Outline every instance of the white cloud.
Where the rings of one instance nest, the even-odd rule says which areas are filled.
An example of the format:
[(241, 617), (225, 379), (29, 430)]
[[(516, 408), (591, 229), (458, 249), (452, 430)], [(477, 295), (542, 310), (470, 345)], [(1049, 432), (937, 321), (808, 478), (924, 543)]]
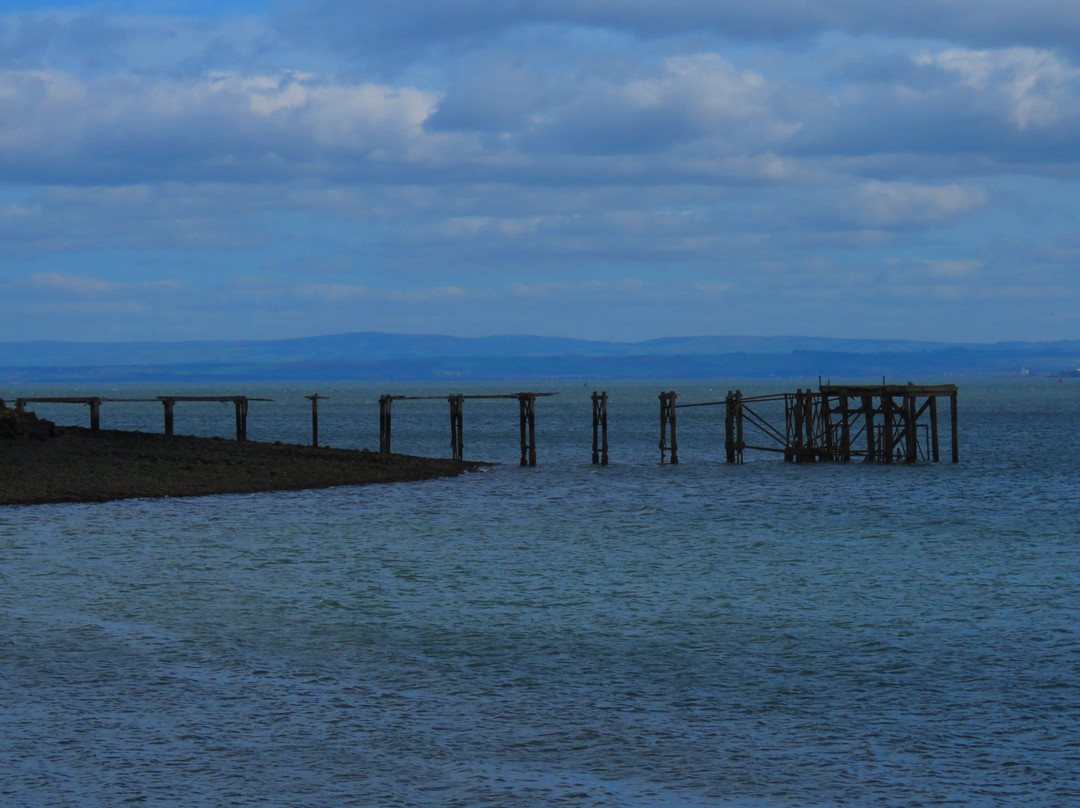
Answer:
[(923, 52), (914, 57), (916, 64), (923, 66), (933, 65), (958, 76), (964, 85), (979, 93), (999, 94), (1007, 105), (1009, 118), (1021, 132), (1029, 128), (1046, 129), (1058, 122), (1066, 106), (1075, 112), (1077, 104), (1077, 92), (1080, 88), (1080, 72), (1054, 53), (1030, 48), (1012, 48), (995, 51), (952, 48), (933, 54)]
[(908, 183), (889, 183), (878, 181), (870, 181), (857, 188), (851, 201), (853, 217), (864, 226), (885, 228), (904, 227), (914, 225), (931, 225), (947, 223), (985, 207), (988, 201), (988, 195), (982, 188), (956, 185), (919, 185)]

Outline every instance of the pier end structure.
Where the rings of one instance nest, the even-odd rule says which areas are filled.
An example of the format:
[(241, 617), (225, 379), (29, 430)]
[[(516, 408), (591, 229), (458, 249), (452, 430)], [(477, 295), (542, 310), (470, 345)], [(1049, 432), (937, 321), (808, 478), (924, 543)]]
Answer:
[[(744, 449), (782, 453), (786, 462), (850, 461), (858, 457), (867, 462), (916, 463), (921, 457), (939, 463), (941, 454), (938, 399), (948, 398), (950, 413), (951, 462), (959, 462), (957, 385), (918, 385), (910, 383), (902, 385), (820, 385), (817, 391), (801, 388), (792, 393), (744, 396), (740, 390), (729, 391), (724, 401), (677, 404), (675, 392), (661, 392), (661, 463), (666, 449), (672, 450), (672, 463), (678, 462), (675, 435), (675, 410), (693, 407), (725, 406), (725, 452), (727, 463), (742, 464)], [(746, 430), (751, 430), (756, 443), (747, 443)], [(781, 405), (783, 424), (778, 420)]]

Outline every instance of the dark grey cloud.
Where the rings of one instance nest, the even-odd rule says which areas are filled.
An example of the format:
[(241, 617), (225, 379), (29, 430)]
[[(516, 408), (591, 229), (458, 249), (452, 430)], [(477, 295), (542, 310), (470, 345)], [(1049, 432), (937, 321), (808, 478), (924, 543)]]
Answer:
[(771, 40), (812, 37), (830, 31), (941, 40), (980, 46), (1012, 44), (1073, 49), (1080, 36), (1080, 7), (1055, 0), (915, 0), (903, 3), (867, 2), (863, 0), (736, 0), (720, 3), (713, 0), (644, 0), (630, 4), (621, 0), (522, 0), (512, 3), (487, 0), (380, 0), (359, 4), (343, 0), (321, 0), (313, 7), (310, 3), (294, 6), (286, 16), (291, 28), (329, 36), (341, 44), (387, 42), (398, 48), (428, 47), (435, 42), (484, 42), (496, 34), (521, 26), (584, 26), (625, 31), (644, 39), (709, 33), (722, 37)]

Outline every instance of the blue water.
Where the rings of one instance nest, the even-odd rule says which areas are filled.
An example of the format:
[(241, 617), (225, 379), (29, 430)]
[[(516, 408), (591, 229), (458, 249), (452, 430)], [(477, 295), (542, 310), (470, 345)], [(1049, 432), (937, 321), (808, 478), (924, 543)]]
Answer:
[[(498, 393), (521, 387), (559, 391), (538, 404), (538, 468), (518, 467), (516, 402), (466, 402), (466, 457), (504, 461), (480, 473), (425, 483), (238, 496), (0, 508), (0, 804), (7, 806), (852, 806), (1063, 806), (1080, 804), (1080, 429), (1080, 384), (1045, 380), (960, 383), (961, 462), (910, 466), (788, 465), (769, 455), (750, 455), (743, 467), (723, 464), (722, 412), (680, 411), (680, 466), (658, 465), (658, 390), (677, 389), (683, 402), (722, 399), (728, 384), (610, 385), (612, 466), (590, 466), (589, 389), (563, 384), (484, 385)], [(377, 445), (377, 394), (392, 390), (345, 386), (320, 390), (321, 437), (332, 445)], [(239, 390), (276, 399), (251, 409), (250, 437), (302, 441), (310, 438), (306, 389)], [(395, 408), (395, 450), (449, 454), (447, 405), (404, 401)], [(230, 435), (232, 409), (195, 404), (177, 408), (177, 431)], [(104, 405), (103, 426), (160, 430), (161, 412), (152, 405)], [(81, 424), (84, 409), (38, 407), (39, 413)], [(759, 383), (747, 392), (784, 391), (795, 383)]]

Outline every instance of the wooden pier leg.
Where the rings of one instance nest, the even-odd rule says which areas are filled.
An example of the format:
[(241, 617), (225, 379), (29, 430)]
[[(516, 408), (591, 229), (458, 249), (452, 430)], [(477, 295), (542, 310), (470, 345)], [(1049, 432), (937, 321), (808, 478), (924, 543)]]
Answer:
[(726, 462), (733, 465), (736, 461), (735, 436), (735, 395), (733, 391), (729, 390), (725, 400), (725, 446)]
[(789, 431), (788, 450), (785, 455), (785, 459), (789, 462), (801, 462), (800, 454), (803, 444), (803, 418), (802, 391), (800, 387), (794, 395), (786, 398), (786, 403), (789, 407), (790, 425)]
[[(677, 395), (673, 390), (659, 394), (661, 413), (661, 435), (660, 442), (661, 464), (665, 459), (665, 451), (671, 451), (670, 464), (678, 464), (678, 453), (676, 427), (676, 404)], [(666, 440), (670, 429), (670, 443)]]
[(851, 457), (850, 434), (849, 405), (848, 394), (845, 392), (841, 394), (839, 402), (841, 423), (840, 426), (840, 444), (838, 458), (844, 462), (850, 462)]
[(238, 397), (234, 399), (236, 420), (236, 441), (241, 442), (246, 441), (247, 437), (246, 427), (247, 423), (248, 401), (246, 397)]
[(599, 466), (600, 458), (600, 394), (593, 390), (593, 466)]
[(454, 460), (463, 460), (463, 406), (464, 396), (460, 394), (453, 394), (448, 397), (450, 407), (451, 439), (452, 456)]
[(317, 448), (319, 444), (318, 427), (318, 401), (321, 397), (317, 393), (306, 396), (307, 399), (311, 401), (312, 407), (312, 446)]
[(607, 391), (599, 394), (594, 390), (592, 394), (593, 416), (592, 464), (608, 465), (607, 407)]
[(608, 395), (606, 391), (602, 391), (601, 398), (601, 464), (605, 466), (609, 464), (608, 422), (607, 405), (608, 399)]
[(903, 417), (906, 422), (905, 430), (906, 446), (905, 450), (906, 454), (905, 461), (909, 464), (917, 463), (918, 456), (918, 439), (916, 426), (917, 414), (917, 403), (915, 394), (909, 391), (903, 396)]
[(534, 468), (537, 464), (537, 459), (535, 433), (535, 396), (531, 395), (528, 398), (527, 425), (528, 427), (529, 452), (529, 466)]
[(95, 397), (88, 400), (90, 411), (90, 429), (93, 431), (98, 431), (100, 427), (100, 411), (101, 399)]
[(380, 433), (379, 450), (381, 455), (389, 455), (391, 452), (391, 415), (393, 398), (388, 395), (384, 395), (379, 398), (380, 412)]
[(883, 423), (882, 454), (883, 458), (886, 463), (892, 463), (894, 459), (893, 454), (894, 443), (893, 430), (893, 405), (892, 396), (887, 394), (883, 390), (881, 399), (882, 403)]
[(877, 450), (875, 439), (874, 406), (872, 395), (862, 395), (862, 407), (864, 415), (865, 428), (867, 439), (867, 449), (866, 462), (872, 462), (877, 458), (876, 454)]
[(832, 420), (832, 411), (828, 396), (819, 391), (818, 395), (820, 404), (819, 418), (820, 428), (823, 439), (823, 452), (820, 456), (820, 459), (826, 459), (831, 461), (836, 460), (836, 448), (834, 445), (834, 434)]
[(743, 414), (742, 393), (738, 388), (735, 392), (735, 401), (736, 405), (735, 410), (736, 452), (737, 464), (743, 464), (743, 454), (745, 447), (743, 427)]
[(959, 463), (959, 448), (958, 425), (957, 393), (950, 393), (951, 436), (952, 462)]
[(174, 433), (174, 409), (175, 401), (167, 398), (162, 400), (164, 411), (164, 434), (171, 437)]
[(520, 447), (520, 466), (528, 466), (527, 422), (527, 407), (526, 398), (523, 394), (518, 396), (519, 404)]
[(938, 428), (937, 395), (931, 395), (929, 401), (929, 410), (932, 462), (940, 462), (940, 446)]

